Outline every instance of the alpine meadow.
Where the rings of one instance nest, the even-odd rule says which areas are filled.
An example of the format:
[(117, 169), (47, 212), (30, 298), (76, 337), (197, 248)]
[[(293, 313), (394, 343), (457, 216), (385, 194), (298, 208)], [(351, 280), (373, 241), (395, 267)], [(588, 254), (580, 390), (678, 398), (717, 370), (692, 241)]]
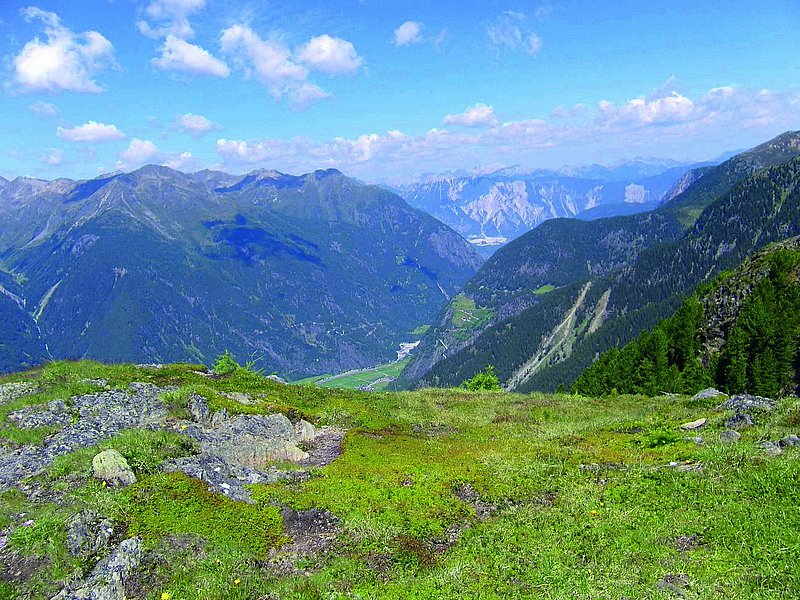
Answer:
[(0, 476), (0, 600), (232, 600), (687, 599), (786, 600), (800, 597), (800, 56), (800, 5), (793, 0), (668, 3), (491, 0), (487, 2), (219, 0), (9, 0), (0, 6)]

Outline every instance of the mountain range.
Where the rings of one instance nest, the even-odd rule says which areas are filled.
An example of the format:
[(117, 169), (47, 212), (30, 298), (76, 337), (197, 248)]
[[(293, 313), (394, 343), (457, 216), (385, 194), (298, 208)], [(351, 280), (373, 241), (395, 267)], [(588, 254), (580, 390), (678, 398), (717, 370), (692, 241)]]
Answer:
[(619, 215), (628, 215), (652, 210), (658, 207), (663, 197), (689, 172), (715, 163), (684, 164), (664, 159), (638, 158), (611, 166), (591, 165), (550, 170), (510, 167), (484, 174), (427, 175), (415, 181), (392, 188), (410, 204), (436, 217), (479, 246), (492, 249), (531, 230), (546, 220), (562, 217), (574, 217), (587, 220)]
[(147, 166), (128, 174), (115, 174), (82, 181), (19, 178), (0, 182), (0, 369), (9, 370), (34, 365), (48, 358), (89, 358), (150, 363), (184, 361), (207, 363), (228, 348), (240, 361), (253, 360), (261, 368), (291, 377), (369, 366), (394, 358), (394, 347), (413, 338), (413, 330), (429, 322), (482, 263), (474, 248), (454, 231), (385, 190), (350, 179), (332, 169), (295, 177), (272, 171), (258, 171), (239, 177), (209, 170), (188, 175), (165, 167)]
[(800, 132), (789, 132), (715, 166), (689, 171), (665, 197), (665, 201), (653, 212), (584, 222), (571, 219), (550, 220), (498, 250), (442, 312), (405, 371), (397, 386), (456, 385), (492, 363), (506, 388), (514, 390), (555, 389), (559, 384), (570, 385), (603, 351), (626, 343), (673, 313), (695, 286), (742, 262), (750, 254), (767, 244), (800, 234)]

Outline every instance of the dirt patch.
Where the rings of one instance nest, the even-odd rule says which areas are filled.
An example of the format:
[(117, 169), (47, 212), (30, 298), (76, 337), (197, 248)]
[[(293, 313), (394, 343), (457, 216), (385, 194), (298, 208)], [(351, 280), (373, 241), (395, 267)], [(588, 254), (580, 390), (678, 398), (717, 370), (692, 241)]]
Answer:
[(342, 455), (342, 443), (345, 435), (345, 431), (341, 429), (329, 427), (322, 427), (317, 432), (317, 434), (313, 441), (305, 443), (303, 447), (304, 451), (308, 453), (308, 458), (299, 463), (303, 466), (307, 466), (320, 467), (328, 465)]
[(680, 536), (674, 539), (673, 547), (680, 552), (690, 552), (696, 550), (705, 544), (699, 535), (691, 535), (689, 536)]
[(340, 519), (326, 510), (313, 509), (299, 512), (289, 508), (284, 508), (282, 514), (285, 532), (291, 538), (291, 542), (279, 548), (272, 549), (268, 558), (263, 564), (264, 568), (280, 576), (303, 574), (322, 568), (327, 554), (334, 550), (341, 523)]
[(485, 502), (482, 500), (479, 494), (470, 483), (465, 483), (458, 486), (453, 490), (455, 495), (464, 502), (472, 506), (475, 510), (476, 517), (480, 520), (486, 520), (498, 511), (498, 506), (494, 504)]
[(7, 549), (0, 553), (0, 582), (12, 583), (24, 581), (33, 576), (38, 570), (50, 563), (49, 557), (44, 557), (40, 558), (23, 556)]
[(411, 427), (412, 432), (416, 434), (424, 435), (433, 437), (450, 435), (458, 432), (458, 430), (449, 425), (430, 422), (429, 423), (413, 424)]

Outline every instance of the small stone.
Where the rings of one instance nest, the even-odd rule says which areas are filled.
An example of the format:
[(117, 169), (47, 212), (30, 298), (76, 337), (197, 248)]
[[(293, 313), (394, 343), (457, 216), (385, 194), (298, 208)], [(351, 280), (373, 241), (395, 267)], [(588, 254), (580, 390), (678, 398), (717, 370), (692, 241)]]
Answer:
[(693, 441), (696, 445), (700, 446), (704, 445), (704, 438), (701, 436), (696, 436), (694, 437), (686, 437), (687, 441)]
[(314, 440), (317, 435), (316, 427), (310, 423), (304, 420), (301, 420), (295, 424), (295, 431), (299, 442), (310, 442)]
[(720, 433), (720, 441), (725, 444), (731, 444), (737, 442), (742, 438), (741, 434), (736, 431), (731, 430), (727, 430)]
[(726, 425), (728, 427), (737, 429), (741, 429), (753, 426), (754, 425), (754, 421), (750, 414), (744, 413), (737, 413), (727, 420)]
[(254, 403), (250, 395), (245, 393), (239, 392), (225, 392), (221, 394), (227, 398), (241, 404), (250, 405)]
[(210, 423), (212, 427), (218, 427), (224, 423), (228, 418), (228, 413), (224, 408), (212, 414)]
[(190, 395), (187, 405), (187, 408), (191, 416), (194, 421), (203, 425), (208, 425), (211, 421), (211, 412), (205, 397), (194, 393)]
[(110, 449), (99, 453), (94, 457), (92, 462), (94, 478), (104, 481), (113, 486), (120, 486), (125, 487), (137, 482), (135, 475), (124, 457), (116, 450)]
[(692, 397), (691, 401), (696, 401), (706, 399), (715, 398), (723, 396), (727, 397), (727, 395), (720, 391), (714, 388), (708, 388), (699, 392)]
[(685, 423), (681, 425), (681, 429), (689, 431), (699, 429), (705, 426), (707, 422), (707, 418), (701, 418), (691, 422)]
[(770, 456), (780, 456), (783, 452), (779, 445), (773, 442), (764, 442), (758, 445)]
[(779, 445), (782, 447), (789, 447), (800, 446), (800, 438), (796, 435), (788, 435), (780, 440)]

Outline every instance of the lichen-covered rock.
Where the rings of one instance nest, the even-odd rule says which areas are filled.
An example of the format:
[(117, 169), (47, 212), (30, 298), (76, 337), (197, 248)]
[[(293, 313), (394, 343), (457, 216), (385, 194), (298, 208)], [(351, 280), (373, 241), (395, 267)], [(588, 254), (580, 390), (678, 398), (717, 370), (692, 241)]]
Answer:
[(286, 416), (281, 414), (267, 415), (240, 415), (225, 422), (205, 441), (201, 441), (201, 448), (209, 453), (220, 457), (232, 464), (246, 467), (261, 468), (267, 466), (269, 462), (282, 460), (301, 461), (308, 455), (297, 447), (298, 440), (293, 426)]
[(299, 442), (310, 442), (314, 440), (317, 435), (317, 431), (313, 424), (301, 419), (298, 423), (295, 424), (295, 431)]
[(95, 568), (89, 578), (61, 591), (51, 600), (125, 600), (125, 582), (133, 575), (140, 564), (144, 553), (142, 541), (140, 538), (131, 538), (123, 541), (120, 545), (107, 559), (100, 562)]
[(223, 392), (222, 395), (227, 398), (241, 404), (250, 405), (254, 403), (250, 395), (245, 393), (239, 392)]
[(791, 447), (800, 446), (800, 438), (796, 435), (788, 435), (780, 440), (779, 445), (782, 447)]
[(96, 454), (92, 461), (93, 473), (94, 477), (107, 483), (112, 486), (125, 487), (130, 485), (136, 482), (136, 477), (125, 458), (117, 451), (112, 448)]
[(166, 407), (160, 395), (169, 389), (160, 389), (149, 384), (132, 384), (128, 391), (112, 390), (72, 397), (69, 401), (59, 400), (13, 412), (7, 418), (21, 428), (60, 427), (59, 431), (49, 436), (40, 445), (26, 445), (9, 452), (0, 454), (0, 491), (7, 489), (39, 473), (57, 457), (80, 448), (92, 446), (127, 429), (135, 428), (146, 429), (162, 427), (165, 423), (168, 415)]
[(782, 448), (777, 444), (773, 442), (768, 441), (758, 444), (769, 456), (780, 456), (783, 452)]
[(114, 534), (114, 527), (112, 521), (90, 510), (86, 510), (73, 516), (67, 523), (67, 534), (66, 545), (69, 552), (76, 557), (87, 559), (97, 555), (108, 546)]
[(774, 404), (772, 400), (768, 398), (746, 394), (739, 394), (731, 397), (716, 408), (719, 410), (733, 410), (737, 412), (749, 412), (753, 410), (763, 410), (768, 411), (774, 409)]

